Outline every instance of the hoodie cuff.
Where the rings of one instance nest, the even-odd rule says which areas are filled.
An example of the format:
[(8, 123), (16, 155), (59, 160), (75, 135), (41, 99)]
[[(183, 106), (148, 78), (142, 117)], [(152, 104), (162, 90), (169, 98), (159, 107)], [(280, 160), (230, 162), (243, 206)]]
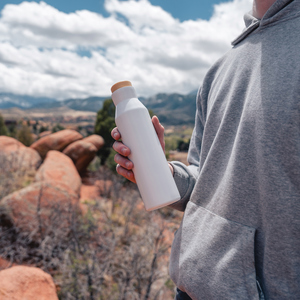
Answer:
[(180, 211), (184, 211), (193, 189), (195, 184), (196, 180), (192, 174), (190, 172), (187, 167), (187, 166), (180, 162), (169, 162), (172, 166), (174, 171), (173, 176), (179, 192), (180, 193), (181, 199), (178, 201), (170, 205), (169, 206)]

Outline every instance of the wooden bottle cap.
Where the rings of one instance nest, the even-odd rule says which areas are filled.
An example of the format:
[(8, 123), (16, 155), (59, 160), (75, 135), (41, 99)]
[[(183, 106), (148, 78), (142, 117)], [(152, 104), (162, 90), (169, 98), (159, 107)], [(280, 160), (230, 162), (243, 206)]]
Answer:
[(133, 86), (132, 85), (130, 81), (123, 81), (119, 82), (115, 84), (111, 87), (111, 91), (112, 93), (117, 90), (123, 87), (129, 86)]

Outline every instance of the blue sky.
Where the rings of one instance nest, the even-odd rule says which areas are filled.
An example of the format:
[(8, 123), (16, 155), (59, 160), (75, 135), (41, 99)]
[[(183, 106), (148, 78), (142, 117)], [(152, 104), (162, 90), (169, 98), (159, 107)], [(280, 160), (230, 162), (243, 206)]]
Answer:
[(244, 28), (243, 15), (251, 9), (252, 0), (215, 1), (197, 0), (100, 0), (75, 0), (71, 1), (59, 0), (47, 0), (43, 2), (8, 1), (0, 0), (0, 93), (9, 93), (33, 96), (55, 98), (59, 100), (70, 98), (82, 98), (90, 96), (106, 96), (110, 94), (110, 87), (116, 82), (123, 80), (131, 80), (140, 96), (150, 96), (160, 92), (171, 93), (176, 92), (185, 94), (198, 88), (211, 65), (230, 49), (232, 40), (238, 36)]
[[(182, 21), (193, 19), (192, 20), (200, 19), (199, 18), (207, 20), (210, 18), (213, 12), (213, 5), (218, 4), (224, 2), (230, 2), (227, 0), (222, 1), (220, 0), (149, 0), (154, 5), (161, 6), (165, 10), (169, 12), (174, 18), (178, 18)], [(85, 9), (99, 13), (104, 15), (108, 15), (107, 14), (104, 8), (104, 0), (45, 0), (45, 2), (66, 13), (74, 12), (77, 10), (81, 10)], [(0, 9), (3, 8), (5, 4), (18, 4), (24, 1), (21, 0), (0, 0)], [(40, 2), (39, 0), (34, 2)]]

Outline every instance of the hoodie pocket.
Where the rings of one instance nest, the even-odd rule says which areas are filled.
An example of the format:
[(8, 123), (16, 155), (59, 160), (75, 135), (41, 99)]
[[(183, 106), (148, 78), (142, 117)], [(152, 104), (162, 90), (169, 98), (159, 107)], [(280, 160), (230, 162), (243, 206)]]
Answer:
[(254, 246), (255, 228), (254, 228), (225, 219), (191, 202), (189, 202), (182, 222), (173, 242), (170, 261), (170, 275), (173, 280), (179, 289), (184, 291), (190, 295), (193, 299), (238, 299), (240, 300), (259, 299), (259, 295), (256, 282), (256, 277), (254, 257)]

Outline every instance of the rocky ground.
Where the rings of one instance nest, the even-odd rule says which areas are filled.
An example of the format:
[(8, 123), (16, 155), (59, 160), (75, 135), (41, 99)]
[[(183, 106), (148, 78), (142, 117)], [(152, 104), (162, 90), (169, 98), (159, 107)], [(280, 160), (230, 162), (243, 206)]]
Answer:
[[(135, 187), (130, 188), (102, 169), (95, 172), (87, 171), (87, 167), (95, 157), (98, 150), (103, 146), (104, 142), (100, 136), (94, 135), (85, 138), (75, 130), (62, 130), (39, 139), (28, 148), (13, 138), (0, 136), (0, 240), (1, 244), (0, 261), (0, 300), (17, 299), (47, 300), (58, 299), (58, 294), (65, 299), (75, 299), (71, 294), (84, 295), (79, 299), (94, 299), (96, 294), (115, 293), (114, 300), (123, 295), (123, 299), (151, 299), (155, 295), (156, 299), (173, 299), (173, 287), (168, 278), (167, 262), (174, 232), (178, 227), (182, 215), (167, 208), (151, 213), (145, 211), (143, 204)], [(186, 155), (173, 154), (172, 159), (186, 160)], [(147, 294), (147, 286), (152, 288), (151, 296)], [(81, 221), (74, 223), (74, 218)]]
[[(1, 182), (0, 193), (1, 198), (0, 223), (4, 228), (12, 226), (20, 231), (31, 232), (32, 241), (38, 239), (39, 234), (46, 231), (51, 222), (50, 210), (55, 203), (60, 204), (65, 202), (65, 211), (66, 215), (69, 203), (75, 204), (80, 202), (81, 188), (82, 183), (80, 175), (94, 158), (97, 152), (104, 144), (102, 137), (95, 135), (84, 138), (77, 132), (72, 130), (65, 130), (45, 136), (27, 148), (15, 139), (0, 135), (0, 167), (2, 174), (34, 174), (34, 180), (27, 186), (19, 189), (13, 178), (8, 178), (0, 175)], [(40, 269), (30, 266), (19, 266), (1, 257), (0, 264), (0, 300), (25, 299), (53, 300), (58, 299), (55, 286), (52, 277)], [(12, 184), (16, 190), (3, 198)], [(67, 223), (63, 228), (70, 230)], [(36, 221), (37, 211), (40, 222)], [(69, 221), (63, 217), (59, 220)]]

